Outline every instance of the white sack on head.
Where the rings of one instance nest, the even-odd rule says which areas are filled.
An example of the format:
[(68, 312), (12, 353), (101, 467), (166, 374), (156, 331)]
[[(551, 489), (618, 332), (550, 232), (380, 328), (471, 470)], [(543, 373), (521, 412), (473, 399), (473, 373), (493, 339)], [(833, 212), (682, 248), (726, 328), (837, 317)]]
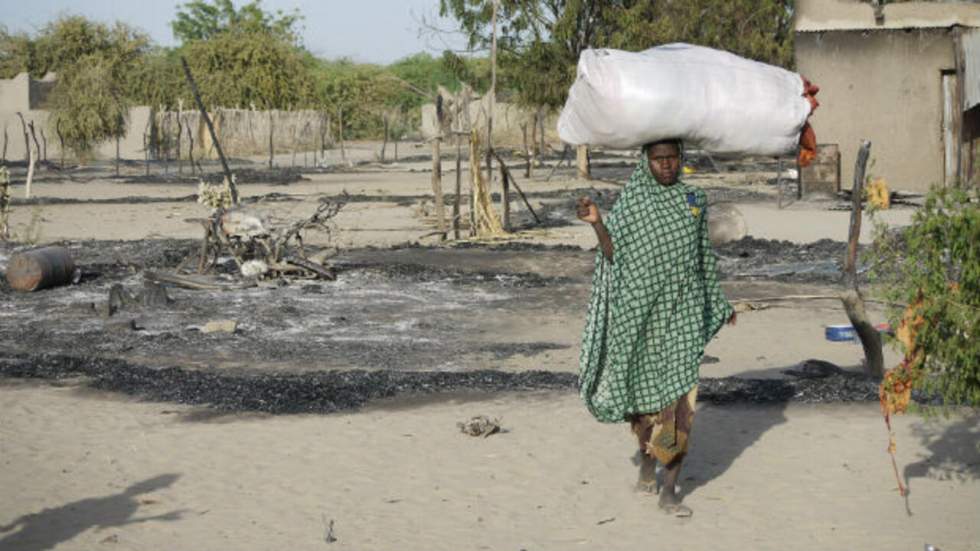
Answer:
[(804, 96), (804, 83), (800, 75), (775, 66), (749, 60), (724, 51), (679, 43), (661, 46), (637, 53), (608, 49), (592, 49), (582, 52), (578, 65), (577, 75), (559, 119), (558, 131), (562, 141), (575, 145), (585, 144), (618, 148), (631, 148), (662, 139), (678, 138), (711, 152), (776, 155), (794, 152), (799, 142), (801, 130), (811, 111), (811, 104)]

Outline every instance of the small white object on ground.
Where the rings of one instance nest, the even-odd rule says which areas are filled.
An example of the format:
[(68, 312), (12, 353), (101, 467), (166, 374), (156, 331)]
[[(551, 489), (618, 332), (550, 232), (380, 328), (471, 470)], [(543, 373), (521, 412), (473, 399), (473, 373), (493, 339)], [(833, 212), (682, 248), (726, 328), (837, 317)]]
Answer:
[(234, 333), (237, 328), (237, 322), (234, 320), (214, 320), (206, 323), (200, 330), (204, 334), (222, 332), (229, 333)]
[(269, 268), (266, 262), (259, 260), (250, 260), (243, 263), (241, 267), (241, 274), (246, 278), (258, 277), (268, 272)]

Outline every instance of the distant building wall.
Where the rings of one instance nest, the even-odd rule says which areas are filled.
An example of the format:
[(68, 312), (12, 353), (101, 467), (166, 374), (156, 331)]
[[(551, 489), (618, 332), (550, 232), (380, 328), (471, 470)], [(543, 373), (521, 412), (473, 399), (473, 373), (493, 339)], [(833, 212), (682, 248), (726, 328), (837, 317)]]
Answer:
[(954, 69), (954, 46), (948, 29), (917, 29), (908, 31), (835, 31), (797, 34), (795, 41), (797, 70), (822, 88), (818, 95), (821, 105), (810, 119), (821, 143), (838, 143), (842, 154), (842, 186), (848, 189), (852, 184), (856, 153), (862, 139), (872, 140), (872, 173), (885, 177), (893, 188), (912, 191), (926, 191), (930, 185), (944, 183), (942, 71)]
[[(265, 154), (269, 151), (270, 131), (276, 153), (309, 150), (332, 143), (329, 117), (319, 111), (258, 111), (218, 108), (211, 115), (224, 152), (229, 156), (245, 156)], [(192, 142), (196, 159), (217, 158), (212, 140), (199, 111), (156, 112), (146, 105), (130, 108), (126, 133), (119, 141), (119, 155), (126, 159), (163, 158), (187, 158)], [(40, 80), (31, 79), (26, 72), (12, 79), (0, 79), (0, 149), (5, 160), (18, 161), (26, 159), (24, 128), (18, 113), (23, 116), (25, 123), (33, 122), (42, 157), (54, 161), (61, 156), (60, 143), (55, 130), (50, 125), (49, 97), (56, 83), (56, 77), (52, 72)], [(107, 140), (94, 148), (93, 157), (97, 159), (111, 159), (116, 157), (116, 140)]]
[(22, 73), (11, 79), (0, 79), (0, 112), (9, 112), (26, 111), (30, 109), (30, 79), (28, 73)]
[[(120, 157), (128, 159), (144, 159), (143, 133), (152, 110), (148, 107), (141, 106), (130, 109), (127, 134), (120, 140)], [(22, 124), (16, 112), (0, 111), (0, 151), (6, 143), (5, 158), (10, 161), (21, 161), (26, 159), (26, 150)], [(61, 155), (60, 144), (56, 131), (50, 127), (50, 112), (43, 110), (23, 110), (22, 114), (26, 123), (33, 121), (37, 140), (42, 149), (42, 159), (45, 153), (48, 160), (57, 160)], [(93, 152), (94, 159), (116, 158), (116, 141), (110, 140), (98, 145)], [(68, 157), (74, 156), (68, 151)]]

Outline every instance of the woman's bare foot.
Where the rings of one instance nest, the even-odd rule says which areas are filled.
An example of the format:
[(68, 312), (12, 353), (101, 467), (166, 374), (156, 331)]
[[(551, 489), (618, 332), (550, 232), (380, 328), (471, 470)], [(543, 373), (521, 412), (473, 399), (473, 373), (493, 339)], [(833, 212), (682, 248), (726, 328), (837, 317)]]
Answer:
[(693, 516), (693, 511), (687, 506), (682, 504), (674, 492), (665, 491), (661, 493), (658, 505), (663, 513), (680, 518), (687, 518)]
[(637, 492), (655, 494), (659, 493), (660, 487), (657, 478), (657, 463), (655, 459), (646, 455), (639, 451), (634, 459), (634, 461), (639, 463), (639, 473), (637, 482), (635, 488)]

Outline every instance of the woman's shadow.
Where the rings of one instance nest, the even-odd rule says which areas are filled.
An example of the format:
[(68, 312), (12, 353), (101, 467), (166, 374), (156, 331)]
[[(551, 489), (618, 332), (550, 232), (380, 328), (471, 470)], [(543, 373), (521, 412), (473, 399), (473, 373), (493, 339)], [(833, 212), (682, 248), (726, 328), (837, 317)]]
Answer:
[(183, 512), (179, 510), (159, 515), (133, 518), (141, 505), (137, 496), (171, 486), (180, 476), (175, 474), (164, 474), (132, 485), (119, 494), (80, 500), (59, 507), (25, 515), (4, 526), (0, 526), (0, 534), (14, 530), (18, 530), (0, 539), (0, 551), (38, 551), (51, 549), (63, 542), (70, 540), (93, 526), (101, 529), (148, 521), (177, 521)]
[(686, 496), (725, 473), (744, 451), (756, 443), (768, 430), (786, 421), (785, 410), (787, 403), (759, 405), (699, 405), (691, 435), (691, 450), (684, 464), (680, 483), (682, 496)]

